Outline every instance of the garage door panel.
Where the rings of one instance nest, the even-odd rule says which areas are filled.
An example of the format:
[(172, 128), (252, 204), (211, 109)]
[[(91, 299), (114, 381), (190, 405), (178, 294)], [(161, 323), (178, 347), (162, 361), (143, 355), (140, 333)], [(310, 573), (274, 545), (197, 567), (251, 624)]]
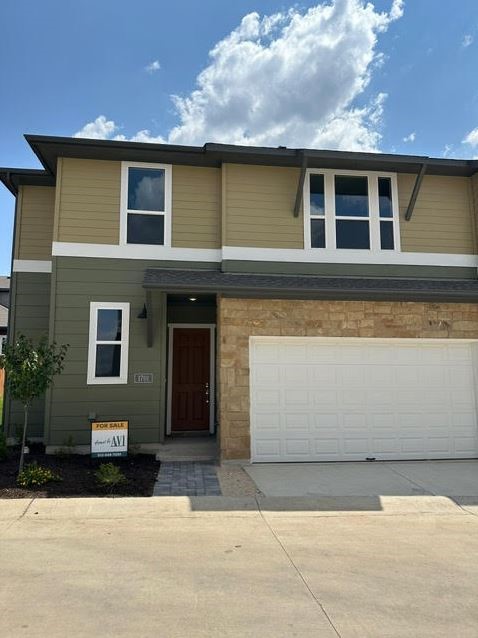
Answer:
[(338, 375), (338, 371), (335, 367), (329, 366), (318, 365), (314, 366), (308, 366), (308, 376), (309, 380), (313, 383), (315, 387), (323, 387), (324, 384), (331, 385), (335, 385), (338, 383), (337, 379)]
[(464, 458), (474, 458), (470, 453), (470, 449), (478, 447), (478, 441), (476, 436), (468, 436), (470, 437), (463, 436), (459, 436), (454, 439), (454, 447), (457, 455), (459, 455)]
[(331, 437), (334, 432), (336, 437), (337, 434), (337, 430), (339, 422), (339, 414), (331, 412), (325, 413), (312, 413), (312, 419), (314, 430), (318, 430), (324, 433), (326, 433), (329, 428), (330, 432), (326, 435)]
[(314, 455), (331, 455), (338, 456), (340, 453), (340, 447), (338, 442), (336, 438), (332, 437), (333, 438), (318, 438), (314, 439), (314, 444), (313, 451)]
[(311, 442), (309, 438), (297, 439), (286, 438), (284, 442), (284, 450), (285, 454), (303, 457), (311, 457), (311, 450), (310, 448)]
[(325, 410), (335, 410), (339, 402), (337, 391), (334, 389), (328, 389), (314, 388), (311, 392), (311, 402), (316, 410), (317, 408)]
[(289, 406), (300, 405), (304, 406), (308, 406), (309, 402), (309, 393), (307, 390), (291, 389), (285, 389), (283, 394), (285, 405)]
[(308, 412), (304, 413), (287, 413), (283, 415), (281, 422), (281, 430), (285, 435), (289, 432), (293, 434), (309, 434), (310, 430), (310, 416)]
[(441, 340), (437, 343), (419, 340), (372, 340), (276, 337), (269, 340), (251, 337), (251, 409), (252, 459), (257, 461), (340, 460), (442, 458), (472, 458), (478, 456), (473, 348), (477, 346), (470, 342), (458, 343)]
[(262, 458), (266, 461), (278, 461), (282, 459), (280, 440), (276, 439), (268, 439), (258, 438), (255, 443), (255, 450), (258, 457)]
[(262, 436), (267, 436), (271, 435), (276, 437), (280, 434), (281, 430), (281, 413), (267, 412), (265, 413), (257, 412), (256, 417), (256, 424), (257, 428), (262, 434)]
[(473, 355), (473, 352), (469, 345), (469, 343), (461, 344), (455, 342), (449, 344), (446, 351), (447, 355), (447, 360), (450, 362), (471, 363)]
[(396, 438), (387, 437), (385, 438), (373, 437), (371, 440), (371, 445), (372, 457), (374, 456), (386, 454), (396, 454), (400, 453), (400, 441)]

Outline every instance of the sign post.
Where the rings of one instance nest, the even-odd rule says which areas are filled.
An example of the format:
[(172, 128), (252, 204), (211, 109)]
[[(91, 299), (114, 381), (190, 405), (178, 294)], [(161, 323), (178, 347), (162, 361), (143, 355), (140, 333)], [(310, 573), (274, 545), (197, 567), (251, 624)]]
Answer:
[(128, 452), (128, 431), (129, 421), (113, 421), (107, 422), (91, 421), (91, 458), (126, 457)]

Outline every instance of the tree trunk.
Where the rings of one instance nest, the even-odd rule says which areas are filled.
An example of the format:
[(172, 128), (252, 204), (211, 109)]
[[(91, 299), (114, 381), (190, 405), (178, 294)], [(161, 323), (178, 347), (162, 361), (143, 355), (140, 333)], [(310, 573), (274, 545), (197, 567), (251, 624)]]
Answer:
[(29, 408), (28, 404), (24, 404), (24, 423), (22, 441), (21, 448), (21, 452), (19, 466), (19, 474), (22, 472), (24, 464), (24, 452), (26, 440), (26, 436), (28, 421), (28, 408)]

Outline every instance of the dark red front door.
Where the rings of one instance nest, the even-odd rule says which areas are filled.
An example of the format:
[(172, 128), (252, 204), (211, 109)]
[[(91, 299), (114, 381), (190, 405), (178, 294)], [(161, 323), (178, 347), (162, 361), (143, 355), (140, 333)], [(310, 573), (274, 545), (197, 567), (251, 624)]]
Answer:
[(210, 330), (201, 328), (175, 328), (173, 332), (172, 386), (171, 417), (171, 431), (196, 431), (209, 429), (210, 350)]

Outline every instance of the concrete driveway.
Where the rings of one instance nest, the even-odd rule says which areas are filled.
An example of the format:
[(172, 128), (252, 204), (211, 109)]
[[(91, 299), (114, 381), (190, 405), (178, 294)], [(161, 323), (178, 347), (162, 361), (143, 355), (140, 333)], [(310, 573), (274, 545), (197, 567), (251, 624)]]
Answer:
[(379, 496), (381, 509), (369, 510), (369, 497), (342, 497), (354, 500), (356, 509), (340, 509), (340, 500), (329, 497), (289, 498), (252, 498), (186, 497), (99, 499), (38, 499), (31, 501), (0, 501), (0, 554), (1, 558), (0, 631), (1, 638), (65, 638), (116, 637), (217, 638), (304, 638), (401, 638), (405, 636), (477, 638), (478, 619), (478, 507), (459, 505), (443, 496)]
[(333, 463), (273, 464), (256, 464), (245, 466), (245, 470), (265, 496), (283, 497), (294, 496), (352, 497), (403, 496), (437, 495), (455, 497), (478, 497), (478, 460), (440, 461)]

